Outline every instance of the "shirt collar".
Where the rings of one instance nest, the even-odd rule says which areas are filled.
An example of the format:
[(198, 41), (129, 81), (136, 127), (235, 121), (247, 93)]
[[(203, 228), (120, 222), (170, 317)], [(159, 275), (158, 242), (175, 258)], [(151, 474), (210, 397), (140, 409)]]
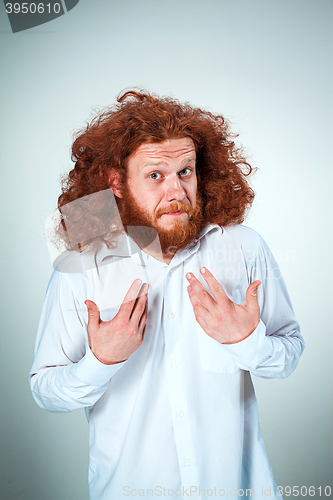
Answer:
[[(144, 266), (164, 267), (167, 268), (168, 264), (157, 259), (145, 252), (137, 245), (133, 239), (124, 232), (117, 237), (115, 248), (108, 248), (105, 244), (101, 244), (97, 249), (85, 251), (81, 253), (75, 252), (66, 252), (57, 259), (54, 266), (58, 271), (66, 273), (80, 273), (84, 270), (92, 269), (127, 258), (131, 258), (136, 264)], [(224, 230), (216, 224), (209, 224), (202, 230), (197, 238), (185, 248), (177, 252), (170, 264), (171, 268), (185, 260), (199, 249), (201, 239), (210, 233), (217, 230), (221, 232)]]
[[(102, 265), (107, 263), (108, 258), (116, 258), (117, 260), (123, 258), (133, 258), (138, 264), (147, 265), (161, 265), (166, 268), (168, 264), (158, 261), (142, 250), (135, 242), (135, 241), (124, 232), (118, 238), (116, 248), (108, 248), (104, 243), (98, 251), (97, 262)], [(222, 228), (216, 224), (209, 224), (202, 229), (197, 238), (184, 249), (182, 251), (178, 251), (172, 262), (172, 264), (176, 256), (182, 260), (197, 251), (199, 247), (201, 239), (209, 233), (218, 230), (222, 234)]]
[(223, 232), (223, 229), (219, 225), (215, 224), (209, 224), (203, 228), (199, 234), (198, 238), (191, 243), (184, 249), (176, 253), (175, 257), (171, 260), (171, 265), (177, 265), (198, 251), (200, 247), (201, 241), (204, 237), (211, 233), (215, 231)]
[(189, 246), (184, 249), (188, 251), (191, 247), (195, 247), (204, 236), (213, 231), (218, 230), (222, 233), (222, 227), (216, 224), (210, 224), (204, 227), (199, 234), (198, 238), (194, 240), (191, 244), (187, 245)]
[(139, 248), (133, 240), (128, 237), (126, 233), (121, 233), (116, 240), (116, 244), (114, 248), (108, 248), (104, 243), (101, 247), (98, 252), (98, 262), (102, 262), (108, 257), (122, 257), (122, 258), (131, 256), (133, 252), (132, 252), (135, 245)]

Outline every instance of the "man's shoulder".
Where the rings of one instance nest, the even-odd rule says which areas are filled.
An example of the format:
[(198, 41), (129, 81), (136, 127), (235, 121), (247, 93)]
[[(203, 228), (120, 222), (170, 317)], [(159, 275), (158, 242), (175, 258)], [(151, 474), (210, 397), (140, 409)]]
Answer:
[(254, 250), (259, 246), (262, 239), (259, 233), (250, 227), (239, 224), (233, 224), (235, 225), (224, 226), (220, 227), (221, 231), (214, 231), (212, 234), (217, 241), (221, 240), (230, 244), (234, 244), (235, 246), (239, 246), (245, 249), (249, 249)]
[(66, 251), (57, 258), (53, 264), (53, 272), (50, 278), (47, 291), (49, 293), (66, 297), (74, 297), (78, 300), (84, 300), (83, 298), (89, 288), (89, 279), (85, 264), (88, 262), (84, 257), (83, 252), (81, 253), (74, 251)]
[(223, 231), (225, 231), (233, 237), (248, 241), (255, 241), (259, 239), (260, 237), (259, 233), (253, 229), (249, 227), (242, 224), (232, 224), (234, 225), (224, 226), (222, 227)]
[(262, 239), (258, 232), (246, 226), (236, 224), (238, 225), (221, 226), (211, 226), (210, 231), (206, 234), (207, 238), (204, 245), (201, 248), (202, 251), (210, 252), (214, 252), (221, 257), (221, 251), (224, 256), (228, 256), (236, 261), (239, 258), (244, 259), (250, 266), (254, 263), (261, 253), (263, 239)]

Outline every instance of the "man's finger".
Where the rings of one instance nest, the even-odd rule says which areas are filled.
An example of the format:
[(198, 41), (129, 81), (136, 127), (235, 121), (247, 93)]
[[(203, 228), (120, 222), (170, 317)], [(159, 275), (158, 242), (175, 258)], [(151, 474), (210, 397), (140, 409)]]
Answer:
[(134, 321), (137, 324), (139, 324), (141, 318), (144, 312), (148, 299), (148, 295), (149, 285), (146, 283), (144, 283), (141, 288), (138, 296), (133, 307), (130, 319)]
[(118, 313), (122, 314), (126, 314), (127, 317), (130, 318), (133, 309), (142, 283), (142, 279), (136, 279), (132, 284), (126, 294), (121, 305)]
[(141, 331), (142, 329), (142, 337), (144, 336), (146, 325), (148, 314), (148, 296), (146, 296), (146, 300), (144, 309), (139, 321), (139, 325), (138, 326)]
[(213, 275), (207, 268), (203, 267), (200, 270), (200, 271), (203, 277), (207, 283), (212, 293), (216, 300), (216, 301), (223, 300), (228, 301), (230, 300), (223, 288)]
[(194, 291), (192, 286), (191, 285), (187, 287), (187, 289), (189, 296), (193, 309), (196, 318), (198, 317), (196, 316), (201, 316), (203, 318), (207, 319), (209, 316), (209, 312), (207, 308), (203, 305)]
[(99, 325), (100, 321), (100, 314), (98, 306), (92, 301), (86, 299), (85, 303), (87, 307), (88, 311), (88, 329), (93, 331), (97, 329)]
[(215, 300), (213, 298), (210, 294), (200, 282), (192, 273), (188, 273), (187, 272), (186, 277), (190, 284), (191, 288), (198, 298), (203, 305), (208, 309), (215, 304)]
[(250, 306), (250, 307), (254, 305), (257, 306), (258, 304), (258, 289), (261, 284), (260, 280), (256, 280), (256, 281), (250, 284), (247, 290), (246, 295), (246, 305)]

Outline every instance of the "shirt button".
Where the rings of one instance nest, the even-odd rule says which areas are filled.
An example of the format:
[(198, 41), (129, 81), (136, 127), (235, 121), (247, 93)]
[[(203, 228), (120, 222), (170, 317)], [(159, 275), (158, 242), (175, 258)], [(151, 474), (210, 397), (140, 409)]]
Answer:
[(171, 312), (172, 313), (169, 313), (168, 317), (169, 315), (169, 319), (173, 320), (175, 318), (175, 314)]
[(185, 416), (184, 415), (184, 413), (181, 409), (179, 412), (178, 410), (178, 415), (181, 417)]
[(175, 361), (175, 363), (174, 361), (172, 365), (175, 369), (176, 368), (179, 366), (179, 363)]
[(187, 459), (185, 461), (185, 465), (188, 466), (191, 464), (191, 460)]

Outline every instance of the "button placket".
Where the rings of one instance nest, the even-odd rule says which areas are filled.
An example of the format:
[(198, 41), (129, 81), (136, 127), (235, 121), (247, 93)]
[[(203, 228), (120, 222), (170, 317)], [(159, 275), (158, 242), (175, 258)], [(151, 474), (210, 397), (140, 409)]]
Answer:
[(188, 419), (187, 395), (185, 389), (185, 376), (182, 355), (182, 324), (180, 314), (182, 310), (176, 291), (182, 290), (183, 272), (182, 266), (171, 275), (173, 279), (166, 280), (164, 291), (164, 301), (166, 312), (164, 316), (165, 354), (168, 384), (175, 440), (181, 476), (183, 484), (196, 484), (198, 481), (198, 473), (197, 468), (193, 460), (194, 452), (190, 426)]

